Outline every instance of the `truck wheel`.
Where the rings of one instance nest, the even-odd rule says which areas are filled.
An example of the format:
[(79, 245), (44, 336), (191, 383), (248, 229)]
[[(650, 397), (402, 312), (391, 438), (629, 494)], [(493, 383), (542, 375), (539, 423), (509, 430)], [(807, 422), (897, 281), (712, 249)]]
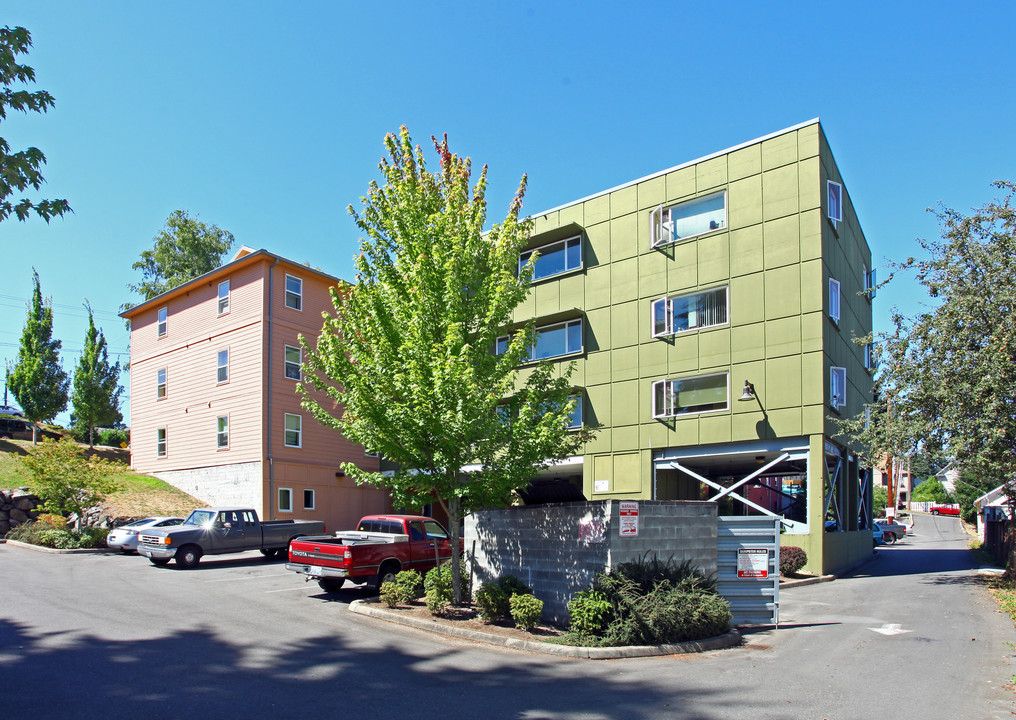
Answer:
[(344, 578), (323, 578), (316, 581), (321, 589), (327, 592), (334, 592), (340, 590), (344, 584), (345, 580)]
[(936, 516), (940, 514), (940, 511), (936, 509), (933, 509), (931, 512), (932, 515), (936, 515)]
[(163, 567), (169, 564), (170, 558), (156, 558), (152, 557), (154, 558), (149, 558), (151, 563), (155, 566), (159, 567)]
[(180, 547), (175, 556), (175, 560), (178, 567), (185, 569), (192, 569), (196, 567), (200, 561), (201, 555), (200, 549), (192, 545)]
[(273, 550), (261, 548), (259, 551), (265, 558), (271, 558), (275, 556), (275, 551)]
[(398, 567), (393, 563), (386, 563), (381, 566), (378, 572), (374, 589), (376, 591), (380, 591), (381, 585), (385, 582), (394, 582), (396, 574), (399, 572)]

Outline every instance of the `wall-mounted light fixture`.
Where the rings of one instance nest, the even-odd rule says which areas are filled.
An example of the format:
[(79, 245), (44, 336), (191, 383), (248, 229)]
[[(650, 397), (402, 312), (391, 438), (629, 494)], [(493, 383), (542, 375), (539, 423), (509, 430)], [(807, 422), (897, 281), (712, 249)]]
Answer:
[(749, 402), (753, 400), (757, 400), (756, 392), (753, 384), (746, 380), (744, 384), (742, 395), (738, 400), (742, 402)]

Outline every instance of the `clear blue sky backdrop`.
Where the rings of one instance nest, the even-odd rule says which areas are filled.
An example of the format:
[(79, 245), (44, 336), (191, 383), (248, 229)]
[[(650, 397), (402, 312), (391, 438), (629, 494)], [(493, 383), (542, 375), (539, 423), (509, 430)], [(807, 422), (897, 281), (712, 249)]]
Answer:
[[(925, 209), (939, 201), (964, 211), (992, 197), (991, 180), (1016, 177), (1013, 132), (1016, 104), (1011, 58), (1016, 2), (709, 3), (661, 2), (422, 3), (280, 2), (1, 2), (2, 24), (28, 27), (35, 43), (26, 61), (38, 71), (36, 88), (51, 91), (57, 106), (45, 115), (10, 115), (0, 131), (16, 150), (35, 144), (48, 156), (43, 197), (67, 198), (76, 212), (62, 220), (0, 223), (0, 361), (15, 358), (35, 266), (55, 310), (55, 335), (64, 341), (63, 365), (71, 371), (83, 344), (87, 297), (116, 354), (125, 361), (129, 336), (115, 312), (131, 296), (124, 286), (139, 279), (131, 267), (173, 210), (183, 209), (234, 233), (238, 243), (261, 247), (349, 278), (359, 233), (345, 211), (376, 177), (384, 134), (406, 123), (418, 143), (447, 131), (453, 150), (490, 166), (489, 221), (500, 219), (523, 172), (531, 180), (524, 209), (534, 213), (820, 116), (883, 279), (885, 261), (918, 253), (916, 238), (937, 236), (937, 224)], [(909, 313), (921, 309), (912, 279), (902, 279), (877, 296), (876, 327), (885, 330), (893, 304)]]

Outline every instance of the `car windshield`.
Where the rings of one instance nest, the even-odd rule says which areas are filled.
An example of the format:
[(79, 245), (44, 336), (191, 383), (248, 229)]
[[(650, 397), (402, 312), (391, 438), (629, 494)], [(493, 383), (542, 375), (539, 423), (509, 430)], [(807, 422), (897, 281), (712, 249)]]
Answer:
[(136, 527), (146, 525), (150, 523), (154, 522), (154, 518), (146, 518), (148, 519), (139, 520), (125, 525), (122, 527)]
[(216, 517), (216, 513), (212, 511), (202, 510), (196, 510), (191, 512), (183, 524), (202, 526), (213, 521)]

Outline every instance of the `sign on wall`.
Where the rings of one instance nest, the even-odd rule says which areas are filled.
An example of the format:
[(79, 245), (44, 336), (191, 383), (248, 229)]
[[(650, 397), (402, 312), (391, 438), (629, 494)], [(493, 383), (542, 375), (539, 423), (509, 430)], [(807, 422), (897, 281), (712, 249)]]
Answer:
[(620, 522), (619, 535), (622, 537), (634, 537), (638, 536), (638, 526), (639, 510), (637, 501), (619, 501), (620, 509), (619, 513), (620, 517)]
[(751, 578), (766, 579), (769, 575), (770, 556), (768, 548), (739, 548), (737, 554), (737, 578)]

